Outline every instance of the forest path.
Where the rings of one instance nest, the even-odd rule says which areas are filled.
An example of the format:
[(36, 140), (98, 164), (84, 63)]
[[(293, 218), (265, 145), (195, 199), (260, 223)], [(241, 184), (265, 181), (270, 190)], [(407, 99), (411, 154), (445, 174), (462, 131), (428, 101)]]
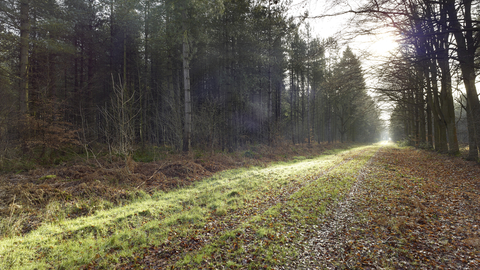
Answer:
[[(193, 237), (195, 244), (190, 252), (181, 251), (181, 255), (176, 252), (172, 253), (171, 247), (154, 247), (150, 248), (147, 255), (143, 254), (142, 264), (152, 269), (167, 268), (200, 269), (207, 268), (220, 269), (225, 267), (243, 269), (273, 268), (284, 265), (289, 269), (300, 267), (299, 247), (303, 247), (304, 240), (310, 238), (309, 234), (315, 231), (315, 227), (331, 218), (332, 206), (342, 201), (345, 195), (357, 182), (358, 174), (365, 174), (363, 168), (368, 161), (379, 149), (379, 144), (355, 149), (340, 154), (341, 158), (326, 168), (312, 172), (303, 171), (302, 175), (298, 175), (278, 191), (266, 189), (264, 194), (249, 202), (236, 212), (229, 212), (227, 217), (210, 221), (206, 227), (222, 229), (207, 230), (214, 233), (206, 239), (204, 232), (198, 229)], [(301, 161), (297, 166), (302, 166)], [(167, 252), (170, 256), (165, 256)]]
[(230, 170), (219, 173), (194, 185), (169, 192), (144, 196), (124, 206), (103, 210), (86, 217), (61, 220), (47, 224), (24, 236), (0, 239), (0, 269), (222, 269), (288, 269), (385, 268), (428, 269), (434, 268), (475, 269), (480, 268), (480, 166), (473, 162), (428, 151), (397, 147), (392, 144), (378, 144), (342, 150), (336, 150), (317, 157), (297, 157), (292, 162), (281, 162), (267, 166)]
[(478, 165), (459, 158), (411, 148), (398, 148), (391, 144), (376, 148), (363, 149), (297, 189), (280, 199), (268, 209), (246, 220), (240, 225), (226, 230), (203, 247), (174, 262), (175, 268), (190, 269), (339, 269), (383, 269), (387, 268), (424, 269), (440, 268), (455, 269), (478, 269), (480, 264), (480, 169)]
[[(301, 231), (295, 228), (302, 222), (315, 222), (314, 217), (324, 213), (326, 205), (338, 200), (351, 183), (353, 178), (343, 181), (343, 177), (360, 168), (379, 146), (357, 146), (349, 149), (334, 149), (307, 156), (290, 156), (290, 161), (273, 163), (266, 165), (222, 171), (189, 186), (166, 192), (159, 191), (151, 195), (140, 191), (133, 200), (121, 206), (98, 210), (90, 215), (79, 217), (67, 217), (61, 204), (52, 204), (47, 207), (52, 218), (27, 234), (0, 239), (0, 269), (43, 269), (47, 268), (76, 269), (144, 268), (148, 269), (222, 267), (254, 268), (277, 265), (277, 259), (288, 260), (295, 257), (293, 244), (299, 239)], [(266, 252), (273, 255), (275, 246), (289, 243), (285, 247), (285, 256), (262, 256)], [(301, 195), (312, 188), (326, 189), (320, 193), (313, 193), (306, 196)], [(288, 239), (281, 232), (281, 228), (290, 229)], [(231, 257), (241, 258), (239, 262), (224, 261)], [(350, 167), (355, 168), (350, 172), (345, 171)]]
[[(353, 181), (355, 172), (378, 150), (379, 145), (356, 148), (334, 155), (334, 161), (316, 160), (305, 160), (293, 165), (290, 169), (294, 169), (298, 172), (279, 187), (271, 184), (268, 178), (262, 183), (264, 190), (253, 199), (245, 201), (241, 208), (228, 212), (226, 216), (208, 218), (208, 222), (204, 228), (197, 228), (192, 235), (188, 235), (169, 243), (151, 247), (138, 257), (143, 258), (141, 262), (127, 263), (125, 267), (133, 267), (138, 263), (144, 267), (151, 269), (178, 268), (188, 269), (203, 268), (253, 268), (272, 267), (283, 261), (289, 261), (295, 257), (296, 250), (295, 243), (302, 238), (303, 230), (297, 227), (316, 222), (315, 216), (323, 213), (328, 205), (340, 199)], [(317, 164), (311, 169), (298, 169), (310, 163)], [(283, 257), (278, 257), (281, 253), (275, 252), (276, 246), (284, 250)], [(314, 190), (321, 191), (314, 195)], [(288, 230), (288, 235), (281, 232)], [(183, 248), (178, 248), (179, 241)]]
[[(278, 269), (288, 269), (292, 267), (296, 269), (327, 268), (334, 268), (343, 266), (349, 268), (355, 267), (349, 264), (340, 262), (345, 259), (345, 246), (348, 242), (343, 239), (348, 228), (355, 219), (355, 204), (358, 197), (362, 195), (363, 185), (366, 175), (371, 172), (373, 166), (373, 162), (376, 158), (377, 152), (357, 173), (356, 180), (351, 188), (343, 199), (335, 204), (331, 205), (332, 210), (324, 223), (319, 226), (315, 224), (312, 229), (307, 231), (309, 232), (308, 241), (304, 242), (299, 250), (299, 254), (297, 259), (286, 266), (278, 267)], [(379, 151), (383, 150), (380, 147)]]
[[(480, 269), (480, 168), (477, 164), (454, 157), (408, 148), (383, 147), (366, 165), (359, 174), (357, 181), (346, 198), (337, 204), (328, 221), (314, 231), (302, 250), (294, 268), (299, 269), (335, 269), (340, 268), (373, 269)], [(292, 267), (276, 267), (283, 269)]]

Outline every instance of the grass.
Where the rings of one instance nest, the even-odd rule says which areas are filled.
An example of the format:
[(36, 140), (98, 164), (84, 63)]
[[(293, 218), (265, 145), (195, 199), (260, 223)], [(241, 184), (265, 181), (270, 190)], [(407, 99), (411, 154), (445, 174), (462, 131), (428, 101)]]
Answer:
[[(244, 168), (220, 172), (189, 187), (166, 193), (160, 192), (150, 195), (143, 193), (135, 197), (128, 205), (112, 208), (111, 204), (96, 209), (92, 215), (66, 220), (67, 211), (73, 211), (53, 203), (49, 206), (50, 222), (23, 236), (6, 237), (0, 240), (0, 269), (42, 269), (47, 268), (70, 269), (93, 264), (101, 268), (113, 268), (122, 262), (122, 258), (136, 260), (136, 256), (149, 246), (161, 244), (168, 240), (195, 234), (195, 230), (204, 227), (209, 220), (219, 218), (232, 218), (230, 214), (252, 208), (252, 203), (263, 197), (275, 196), (284, 189), (315, 178), (319, 173), (335, 166), (353, 154), (366, 149), (370, 156), (373, 148), (364, 147), (347, 150), (330, 151), (329, 155), (324, 155), (309, 159), (296, 159), (291, 162), (279, 162), (267, 167)], [(290, 243), (289, 239), (299, 239), (299, 231), (279, 235), (275, 232), (282, 229), (288, 229), (299, 224), (309, 224), (314, 218), (323, 215), (327, 209), (326, 204), (330, 204), (339, 199), (355, 179), (347, 176), (355, 174), (368, 158), (367, 154), (357, 165), (354, 161), (348, 162), (349, 166), (340, 166), (290, 197), (285, 204), (274, 206), (264, 212), (247, 219), (239, 227), (226, 230), (220, 238), (205, 246), (197, 253), (193, 252), (188, 254), (179, 262), (180, 266), (202, 263), (205, 254), (213, 254), (224, 248), (226, 243), (231, 243), (232, 256), (224, 265), (238, 266), (239, 262), (235, 259), (235, 255), (245, 254), (252, 251), (250, 247), (244, 248), (239, 243), (233, 242), (246, 230), (254, 234), (254, 238), (260, 249), (254, 252), (265, 252), (265, 262), (282, 264), (296, 253), (293, 249), (281, 245), (285, 243)], [(285, 214), (286, 208), (290, 217), (283, 223), (278, 222), (278, 218)], [(311, 208), (317, 211), (310, 213)]]
[[(335, 168), (327, 174), (315, 179), (282, 202), (275, 205), (259, 215), (254, 216), (245, 222), (238, 228), (228, 230), (216, 240), (197, 251), (187, 254), (184, 258), (203, 258), (201, 262), (187, 259), (177, 262), (176, 267), (188, 269), (203, 268), (218, 268), (228, 264), (246, 269), (268, 268), (281, 265), (288, 267), (288, 263), (295, 259), (298, 255), (299, 249), (296, 244), (309, 240), (303, 237), (312, 227), (322, 223), (328, 216), (330, 208), (348, 192), (355, 181), (359, 171), (375, 152), (379, 148), (369, 147), (355, 159)], [(303, 179), (316, 176), (306, 174)]]

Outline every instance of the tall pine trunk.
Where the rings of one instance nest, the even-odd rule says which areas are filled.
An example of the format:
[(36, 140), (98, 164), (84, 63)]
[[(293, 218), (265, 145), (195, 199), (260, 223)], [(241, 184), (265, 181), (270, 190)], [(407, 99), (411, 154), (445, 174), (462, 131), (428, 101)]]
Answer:
[(20, 62), (19, 71), (19, 76), (20, 80), (19, 87), (19, 110), (22, 115), (26, 113), (28, 109), (28, 87), (27, 80), (28, 72), (27, 74), (28, 61), (29, 37), (30, 31), (29, 8), (29, 0), (20, 0), (20, 44), (19, 64)]
[[(192, 121), (191, 112), (190, 74), (189, 52), (188, 35), (185, 29), (183, 40), (183, 69), (184, 91), (184, 99), (185, 113), (184, 124), (183, 147), (183, 151), (187, 152), (190, 150), (191, 144)], [(186, 20), (186, 16), (184, 11), (184, 20)]]

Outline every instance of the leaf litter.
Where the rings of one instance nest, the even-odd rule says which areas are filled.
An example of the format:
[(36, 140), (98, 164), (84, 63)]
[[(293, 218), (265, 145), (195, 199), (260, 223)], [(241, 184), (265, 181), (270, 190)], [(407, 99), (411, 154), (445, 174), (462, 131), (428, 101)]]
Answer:
[(350, 268), (365, 269), (480, 269), (480, 207), (479, 193), (480, 170), (479, 165), (459, 158), (408, 148), (383, 147), (372, 159), (362, 171), (367, 174), (361, 175), (345, 200), (337, 205), (337, 209), (326, 224), (314, 233), (308, 242), (306, 252), (297, 258), (303, 265), (298, 268), (341, 269)]

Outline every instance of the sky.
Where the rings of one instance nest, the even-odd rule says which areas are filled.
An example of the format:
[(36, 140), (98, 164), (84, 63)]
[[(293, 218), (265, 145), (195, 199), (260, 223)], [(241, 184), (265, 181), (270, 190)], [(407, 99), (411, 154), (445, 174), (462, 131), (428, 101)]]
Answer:
[(289, 11), (293, 16), (299, 16), (308, 11), (309, 18), (305, 21), (311, 25), (313, 35), (320, 38), (337, 37), (348, 39), (342, 41), (348, 42), (350, 46), (356, 53), (359, 57), (369, 61), (379, 61), (384, 59), (389, 53), (395, 49), (397, 45), (396, 38), (391, 29), (380, 27), (377, 28), (378, 34), (374, 36), (358, 36), (353, 37), (356, 30), (356, 27), (350, 23), (350, 19), (354, 16), (351, 14), (347, 14), (336, 16), (330, 16), (319, 18), (315, 18), (329, 14), (335, 14), (347, 10), (357, 8), (364, 0), (294, 0)]
[[(347, 14), (335, 16), (320, 17), (326, 14), (333, 14), (359, 7), (364, 0), (294, 0), (289, 11), (294, 16), (300, 16), (308, 12), (309, 18), (305, 21), (310, 24), (313, 36), (321, 38), (336, 37), (350, 46), (352, 50), (361, 60), (365, 75), (367, 85), (370, 95), (375, 96), (375, 93), (371, 90), (377, 83), (375, 69), (380, 64), (385, 62), (390, 53), (394, 52), (398, 45), (393, 29), (389, 29), (384, 27), (378, 27), (376, 35), (363, 36), (353, 35), (357, 29), (350, 21), (354, 14)], [(392, 104), (379, 104), (383, 110), (382, 119), (388, 121)]]

